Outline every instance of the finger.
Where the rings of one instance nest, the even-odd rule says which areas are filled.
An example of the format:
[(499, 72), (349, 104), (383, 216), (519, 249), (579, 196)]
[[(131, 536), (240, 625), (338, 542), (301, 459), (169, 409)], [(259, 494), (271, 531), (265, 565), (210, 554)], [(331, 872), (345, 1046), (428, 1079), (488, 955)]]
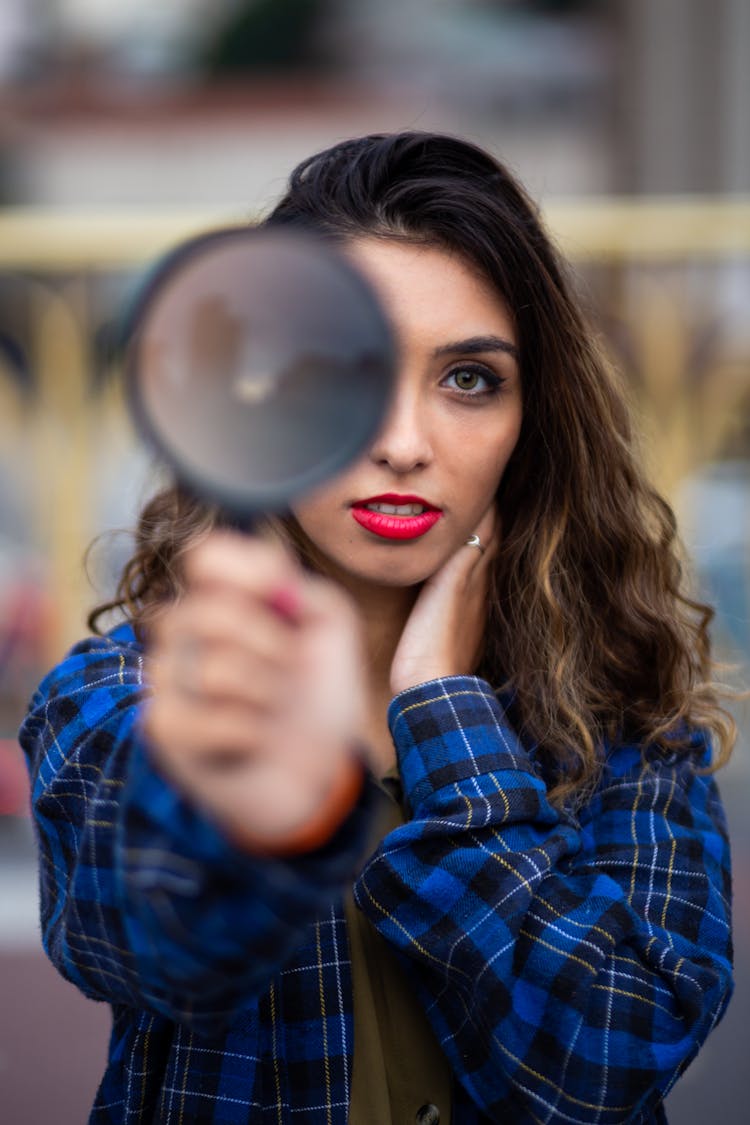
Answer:
[(181, 661), (194, 665), (210, 650), (224, 647), (244, 654), (253, 661), (264, 661), (273, 667), (286, 667), (294, 661), (298, 640), (298, 628), (261, 601), (254, 601), (233, 591), (204, 592), (188, 595), (155, 625), (150, 649), (156, 659)]
[(204, 702), (181, 698), (171, 693), (163, 693), (158, 700), (154, 699), (143, 708), (142, 728), (147, 740), (156, 750), (159, 761), (174, 774), (182, 777), (212, 763), (221, 765), (229, 758), (238, 762), (257, 757), (262, 740), (263, 723), (245, 706), (206, 706)]
[(214, 532), (186, 554), (184, 566), (187, 587), (192, 590), (225, 589), (233, 588), (239, 594), (267, 601), (281, 590), (294, 591), (302, 578), (296, 559), (279, 544), (256, 539), (250, 536), (226, 532)]
[(289, 693), (289, 677), (285, 669), (271, 667), (267, 662), (250, 658), (244, 650), (224, 646), (195, 652), (188, 660), (180, 650), (175, 650), (170, 657), (159, 662), (153, 674), (153, 690), (177, 695), (185, 704), (195, 701), (214, 707), (225, 705), (246, 707), (255, 714), (268, 715), (280, 712)]
[(349, 594), (329, 580), (316, 575), (305, 575), (304, 582), (299, 586), (298, 619), (301, 624), (325, 621), (334, 622), (343, 628), (356, 628), (358, 617), (355, 603)]
[(494, 500), (478, 523), (472, 535), (467, 540), (466, 544), (475, 556), (473, 565), (478, 566), (482, 563), (486, 566), (495, 558), (499, 546), (500, 536), (500, 519)]

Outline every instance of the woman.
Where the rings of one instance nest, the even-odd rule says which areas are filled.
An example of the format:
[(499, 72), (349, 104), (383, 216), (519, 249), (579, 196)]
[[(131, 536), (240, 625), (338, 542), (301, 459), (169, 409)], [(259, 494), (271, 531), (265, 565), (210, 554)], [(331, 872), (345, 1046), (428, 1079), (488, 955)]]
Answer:
[(644, 1122), (665, 1120), (660, 1102), (726, 1008), (731, 986), (726, 826), (710, 769), (729, 755), (734, 731), (710, 684), (709, 611), (684, 593), (672, 512), (645, 481), (634, 457), (626, 410), (531, 205), (501, 164), (466, 142), (424, 133), (348, 141), (301, 164), (268, 222), (311, 228), (338, 241), (377, 289), (396, 331), (401, 360), (396, 396), (385, 426), (365, 457), (252, 540), (221, 529), (218, 515), (172, 488), (149, 503), (115, 601), (127, 623), (81, 643), (39, 688), (21, 735), (32, 769), (41, 852), (44, 945), (61, 972), (115, 1013), (109, 1059), (92, 1122)]

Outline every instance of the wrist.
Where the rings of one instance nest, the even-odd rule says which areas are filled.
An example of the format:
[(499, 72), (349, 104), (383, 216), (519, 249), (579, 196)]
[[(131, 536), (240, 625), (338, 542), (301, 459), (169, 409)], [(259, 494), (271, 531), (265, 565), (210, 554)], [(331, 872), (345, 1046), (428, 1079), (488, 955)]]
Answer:
[(234, 842), (243, 850), (256, 855), (280, 858), (289, 858), (319, 849), (332, 838), (356, 806), (362, 791), (365, 779), (365, 768), (361, 757), (352, 755), (345, 759), (339, 771), (325, 794), (311, 815), (300, 824), (290, 829), (272, 833), (259, 833), (243, 825), (230, 833)]

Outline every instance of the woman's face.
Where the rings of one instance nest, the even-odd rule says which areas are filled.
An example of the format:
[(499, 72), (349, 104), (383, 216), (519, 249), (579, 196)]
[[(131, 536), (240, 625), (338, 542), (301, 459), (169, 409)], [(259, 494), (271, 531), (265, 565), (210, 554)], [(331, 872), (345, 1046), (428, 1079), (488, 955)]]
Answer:
[(472, 534), (491, 504), (521, 430), (522, 400), (516, 336), (512, 318), (498, 294), (458, 256), (441, 249), (364, 237), (349, 244), (347, 253), (373, 285), (395, 330), (399, 357), (396, 391), (384, 426), (367, 453), (348, 470), (295, 505), (293, 511), (303, 531), (326, 560), (326, 568), (344, 580), (390, 586), (410, 586), (428, 579)]

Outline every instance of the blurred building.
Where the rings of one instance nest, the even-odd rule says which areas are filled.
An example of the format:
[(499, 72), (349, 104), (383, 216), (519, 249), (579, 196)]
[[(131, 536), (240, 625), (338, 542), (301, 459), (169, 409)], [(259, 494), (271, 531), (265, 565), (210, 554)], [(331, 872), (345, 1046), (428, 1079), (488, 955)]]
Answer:
[(6, 201), (72, 206), (136, 203), (207, 203), (253, 209), (275, 195), (289, 166), (311, 148), (354, 133), (377, 129), (440, 128), (473, 136), (502, 154), (540, 196), (603, 192), (750, 191), (750, 135), (744, 116), (750, 100), (750, 7), (745, 0), (402, 0), (222, 0), (165, 0), (157, 5), (143, 0), (0, 0), (0, 83), (4, 84), (0, 117), (0, 188)]
[(622, 46), (619, 71), (615, 141), (616, 188), (636, 192), (669, 192), (746, 193), (750, 191), (750, 129), (747, 121), (750, 104), (750, 4), (745, 0), (619, 0), (615, 17)]
[(5, 0), (5, 47), (0, 46), (0, 76), (6, 82), (0, 123), (5, 201), (58, 206), (125, 204), (214, 204), (236, 208), (258, 207), (276, 195), (290, 166), (305, 153), (343, 136), (380, 129), (435, 128), (467, 134), (503, 153), (539, 194), (597, 192), (613, 187), (612, 80), (616, 43), (613, 5), (576, 2), (548, 4), (399, 0), (253, 0), (210, 4), (203, 0), (174, 0), (156, 5), (141, 0), (127, 5), (106, 0)]

